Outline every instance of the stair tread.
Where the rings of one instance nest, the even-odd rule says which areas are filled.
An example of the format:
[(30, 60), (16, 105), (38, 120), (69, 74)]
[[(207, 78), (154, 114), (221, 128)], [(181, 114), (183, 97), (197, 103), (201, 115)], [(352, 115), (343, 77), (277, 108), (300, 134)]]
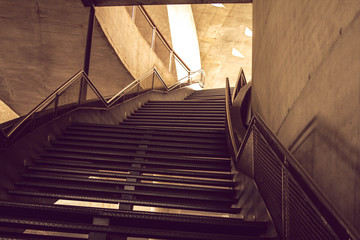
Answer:
[[(231, 225), (235, 227), (258, 228), (264, 228), (267, 223), (266, 221), (247, 221), (240, 218), (207, 216), (175, 214), (167, 213), (151, 212), (133, 211), (117, 209), (104, 209), (70, 206), (47, 204), (16, 202), (0, 201), (0, 209), (5, 210), (0, 212), (0, 216), (3, 216), (5, 212), (12, 213), (14, 212), (9, 209), (21, 209), (18, 213), (30, 212), (30, 213), (39, 211), (44, 212), (50, 212), (62, 214), (65, 213), (74, 213), (78, 215), (104, 216), (114, 218), (137, 219), (142, 219), (162, 221), (167, 221), (191, 223), (198, 223), (218, 225)], [(51, 218), (52, 215), (47, 215), (39, 214), (45, 218)]]
[(137, 126), (129, 127), (130, 126), (125, 127), (120, 125), (114, 125), (92, 124), (76, 124), (75, 126), (74, 124), (68, 128), (73, 129), (74, 129), (74, 125), (78, 130), (80, 126), (84, 128), (81, 129), (93, 130), (91, 129), (102, 129), (100, 130), (110, 129), (114, 131), (130, 130), (137, 131), (146, 131), (146, 133), (161, 134), (169, 134), (174, 135), (178, 133), (176, 132), (181, 132), (185, 134), (190, 133), (197, 133), (212, 134), (225, 135), (224, 131), (216, 129), (200, 129), (202, 128), (194, 129), (178, 128), (173, 130), (174, 133), (169, 133), (168, 128), (160, 127), (155, 128), (153, 129), (149, 129), (146, 127)]
[(77, 200), (90, 201), (110, 203), (131, 204), (145, 206), (152, 206), (170, 208), (188, 209), (206, 211), (220, 212), (229, 213), (237, 213), (242, 209), (238, 208), (225, 207), (217, 206), (209, 206), (198, 204), (192, 204), (188, 202), (186, 204), (176, 203), (172, 203), (152, 201), (127, 200), (119, 198), (108, 198), (88, 196), (68, 194), (62, 194), (52, 193), (38, 192), (22, 190), (9, 190), (9, 194), (13, 194), (31, 196), (43, 197), (61, 199), (68, 199)]
[(25, 181), (21, 181), (16, 183), (17, 186), (28, 187), (40, 187), (48, 189), (46, 190), (52, 189), (56, 189), (58, 194), (60, 189), (63, 190), (70, 190), (74, 191), (75, 189), (78, 193), (81, 191), (85, 191), (92, 194), (97, 193), (102, 196), (107, 193), (112, 195), (115, 194), (127, 194), (137, 196), (147, 196), (167, 198), (183, 199), (191, 201), (191, 200), (212, 201), (220, 202), (225, 204), (234, 203), (235, 199), (229, 197), (227, 198), (219, 196), (200, 194), (193, 194), (176, 192), (166, 193), (159, 191), (148, 191), (136, 190), (136, 191), (117, 189), (108, 189), (100, 187), (90, 186), (92, 187), (86, 186), (79, 186), (72, 184), (49, 183)]
[[(55, 146), (60, 146), (64, 147), (68, 146), (73, 147), (84, 147), (91, 148), (92, 150), (96, 149), (100, 149), (104, 150), (106, 149), (117, 150), (121, 151), (122, 150), (127, 151), (131, 150), (136, 151), (146, 151), (146, 153), (151, 153), (156, 154), (154, 153), (163, 154), (176, 153), (180, 155), (189, 156), (201, 156), (205, 155), (212, 156), (225, 156), (223, 157), (229, 156), (222, 151), (217, 151), (206, 149), (208, 150), (196, 149), (185, 149), (175, 148), (153, 147), (149, 147), (144, 143), (140, 143), (136, 146), (127, 144), (122, 144), (122, 145), (111, 143), (84, 142), (68, 141), (57, 140), (50, 143)], [(145, 148), (138, 145), (147, 146)]]
[(210, 121), (205, 119), (197, 119), (199, 120), (191, 119), (186, 120), (182, 119), (152, 119), (138, 118), (130, 117), (126, 119), (122, 122), (133, 122), (152, 123), (178, 123), (197, 124), (205, 125), (208, 124), (225, 124), (224, 120), (214, 120)]
[[(185, 239), (221, 240), (225, 239), (230, 240), (238, 240), (239, 238), (244, 240), (265, 239), (271, 239), (269, 238), (260, 238), (257, 236), (242, 236), (238, 234), (222, 233), (210, 232), (212, 233), (195, 231), (197, 229), (187, 230), (168, 230), (160, 228), (155, 229), (151, 227), (149, 228), (141, 227), (143, 228), (133, 226), (129, 227), (119, 226), (107, 226), (95, 225), (87, 223), (67, 223), (50, 220), (42, 220), (34, 219), (34, 217), (22, 218), (21, 219), (13, 217), (0, 217), (0, 225), (4, 224), (15, 227), (19, 226), (21, 227), (25, 225), (31, 228), (38, 228), (48, 230), (54, 230), (60, 231), (67, 230), (68, 232), (73, 231), (86, 233), (89, 232), (106, 232), (114, 234), (119, 234), (123, 236), (130, 236), (152, 238), (158, 238)], [(57, 237), (45, 236), (47, 237), (36, 235), (40, 238), (31, 238), (31, 235), (25, 234), (27, 239), (62, 239)], [(21, 234), (17, 233), (15, 235), (19, 236)], [(67, 237), (65, 239), (73, 239)]]
[(156, 161), (135, 160), (131, 159), (118, 159), (102, 157), (83, 156), (79, 156), (68, 154), (53, 154), (49, 155), (41, 154), (41, 156), (46, 158), (46, 160), (53, 158), (57, 159), (59, 161), (66, 161), (70, 160), (75, 161), (73, 160), (79, 161), (79, 160), (87, 162), (101, 162), (105, 163), (109, 162), (112, 163), (129, 165), (136, 164), (140, 164), (147, 168), (147, 167), (151, 166), (152, 167), (157, 166), (158, 169), (159, 166), (166, 167), (166, 169), (174, 170), (175, 169), (182, 169), (203, 170), (210, 171), (208, 170), (219, 171), (226, 171), (230, 170), (230, 167), (218, 165), (203, 164), (199, 165), (200, 164), (184, 163), (176, 163)]
[(126, 179), (127, 178), (132, 178), (142, 180), (162, 181), (171, 182), (182, 183), (199, 184), (203, 184), (207, 185), (216, 186), (232, 187), (235, 183), (232, 181), (221, 181), (210, 179), (197, 179), (181, 178), (172, 176), (172, 177), (159, 176), (141, 175), (137, 175), (121, 173), (98, 171), (91, 169), (68, 168), (60, 167), (48, 167), (38, 166), (29, 166), (28, 169), (35, 171), (49, 172), (60, 173), (71, 173), (83, 175), (88, 175), (92, 176), (122, 178)]
[(235, 189), (226, 189), (212, 188), (204, 186), (200, 187), (180, 185), (161, 184), (134, 182), (119, 181), (113, 180), (97, 179), (81, 177), (75, 175), (67, 174), (67, 176), (61, 175), (39, 174), (27, 173), (22, 175), (22, 177), (26, 178), (39, 179), (56, 180), (77, 182), (90, 183), (94, 183), (114, 185), (121, 186), (135, 186), (147, 188), (164, 189), (172, 189), (173, 191), (180, 190), (185, 190), (203, 192), (210, 192), (214, 194), (218, 193), (229, 194), (233, 194)]
[(170, 117), (172, 116), (159, 116), (149, 115), (147, 116), (135, 115), (131, 114), (127, 119), (143, 119), (150, 120), (154, 119), (159, 120), (188, 120), (195, 121), (193, 120), (202, 121), (223, 121), (225, 120), (225, 116), (217, 117), (211, 117), (213, 118), (205, 117), (192, 117), (176, 116)]
[(204, 129), (211, 128), (224, 129), (225, 125), (225, 121), (224, 123), (206, 123), (178, 122), (146, 122), (128, 121), (124, 121), (119, 124), (124, 127), (129, 126), (139, 125), (143, 127), (149, 126), (150, 127), (159, 126), (171, 128), (186, 127), (189, 129), (200, 129), (198, 128)]
[[(182, 160), (186, 161), (203, 162), (210, 162), (226, 164), (230, 164), (230, 157), (223, 157), (195, 156), (191, 155), (183, 156), (175, 155), (177, 156), (167, 154), (153, 153), (143, 153), (142, 151), (134, 152), (107, 151), (103, 150), (85, 149), (74, 148), (66, 147), (45, 147), (45, 150), (49, 151), (62, 152), (67, 152), (85, 154), (93, 154), (106, 155), (128, 157), (150, 159), (160, 159), (167, 160), (173, 162)], [(140, 150), (146, 150), (145, 148)], [(44, 155), (49, 153), (43, 153)]]
[[(200, 112), (188, 113), (184, 112), (180, 114), (183, 117), (197, 117), (216, 118), (225, 118), (225, 113), (204, 113)], [(179, 116), (179, 114), (177, 113), (164, 113), (160, 112), (156, 113), (148, 112), (135, 112), (131, 113), (131, 116)]]
[(145, 168), (138, 168), (134, 167), (124, 166), (105, 164), (94, 164), (83, 162), (75, 161), (77, 162), (65, 161), (58, 161), (46, 160), (36, 159), (35, 162), (44, 166), (65, 166), (78, 167), (76, 168), (83, 167), (97, 169), (109, 170), (116, 171), (135, 171), (143, 173), (160, 174), (165, 174), (182, 176), (199, 177), (219, 179), (232, 179), (233, 175), (229, 172), (230, 173), (223, 173), (207, 171), (206, 172), (202, 171), (177, 170), (169, 169), (165, 169), (149, 167)]
[(100, 132), (73, 131), (75, 130), (70, 131), (66, 130), (63, 135), (90, 136), (94, 136), (109, 137), (125, 139), (133, 139), (156, 140), (164, 141), (181, 142), (185, 142), (189, 143), (193, 142), (196, 143), (219, 144), (225, 144), (225, 136), (220, 135), (218, 138), (207, 138), (200, 135), (194, 136), (185, 135), (178, 134), (181, 136), (177, 137), (172, 135), (155, 135), (152, 133), (127, 133), (107, 131), (106, 132), (98, 131)]
[(96, 142), (106, 142), (115, 144), (116, 143), (123, 143), (135, 145), (145, 144), (151, 146), (168, 146), (180, 148), (185, 149), (189, 148), (202, 149), (215, 149), (224, 150), (225, 145), (213, 145), (203, 144), (174, 142), (155, 140), (136, 140), (122, 139), (116, 138), (98, 137), (93, 137), (89, 136), (85, 137), (81, 136), (73, 136), (61, 135), (56, 137), (58, 138), (56, 139), (63, 140), (75, 141)]

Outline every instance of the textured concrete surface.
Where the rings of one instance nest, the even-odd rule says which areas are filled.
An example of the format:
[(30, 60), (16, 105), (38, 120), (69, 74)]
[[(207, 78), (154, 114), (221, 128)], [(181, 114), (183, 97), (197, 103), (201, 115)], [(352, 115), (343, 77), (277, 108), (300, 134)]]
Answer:
[(356, 0), (343, 1), (337, 0), (317, 1), (313, 0), (301, 1), (273, 0), (263, 1), (255, 0), (253, 5), (254, 9), (253, 76), (253, 94), (252, 105), (256, 111), (260, 113), (270, 127), (291, 150), (339, 212), (357, 229), (360, 229), (360, 150), (360, 47), (359, 43), (360, 33), (360, 2)]
[[(243, 67), (249, 81), (251, 77), (252, 38), (244, 34), (246, 26), (252, 30), (252, 4), (225, 4), (223, 9), (207, 4), (203, 5), (192, 5), (193, 12), (199, 43), (202, 66), (207, 75), (206, 88), (215, 88), (224, 87), (226, 77), (230, 77), (230, 85), (234, 85), (239, 72), (240, 67)], [(105, 7), (97, 8), (97, 15), (106, 34), (112, 44), (118, 53), (122, 60), (134, 77), (140, 76), (154, 61), (156, 66), (168, 65), (168, 54), (166, 50), (160, 42), (155, 40), (155, 56), (145, 56), (143, 60), (137, 56), (149, 50), (147, 46), (151, 44), (151, 32), (149, 27), (136, 8), (135, 21), (136, 30), (134, 24), (126, 23), (132, 12), (132, 6), (127, 6), (126, 16), (124, 8), (107, 8)], [(143, 6), (167, 42), (172, 46), (172, 40), (170, 32), (168, 13), (166, 6), (162, 5), (150, 6)], [(127, 26), (126, 34), (111, 27), (112, 23), (118, 26)], [(240, 58), (232, 55), (232, 48), (237, 49), (245, 58)], [(120, 46), (133, 46), (126, 49)], [(156, 60), (157, 55), (163, 63)], [(132, 37), (132, 33), (135, 36), (141, 35), (143, 37)], [(167, 74), (164, 68), (162, 70), (163, 74)]]
[(170, 31), (169, 20), (168, 14), (167, 5), (143, 5), (144, 8), (147, 12), (154, 23), (161, 33), (162, 35), (170, 46), (171, 48), (172, 46), (172, 40)]
[[(202, 5), (192, 5), (197, 31), (199, 42), (202, 66), (207, 75), (207, 79), (206, 88), (221, 88), (225, 87), (225, 79), (229, 76), (230, 85), (234, 86), (239, 73), (240, 67), (244, 69), (248, 82), (251, 78), (252, 50), (252, 38), (244, 34), (246, 27), (252, 30), (252, 4), (224, 4), (224, 7), (216, 7), (210, 4), (204, 4)], [(239, 51), (245, 58), (242, 58), (232, 55), (233, 48)]]
[(156, 66), (165, 81), (170, 85), (177, 81), (176, 75), (169, 71), (170, 52), (160, 40), (158, 37), (155, 37), (154, 49), (151, 48), (152, 36), (152, 28), (140, 12), (137, 7), (136, 10), (134, 21), (132, 19), (131, 12), (132, 7), (100, 7), (96, 9), (96, 15), (103, 30), (118, 56), (134, 78), (138, 78), (154, 66)]
[[(18, 115), (23, 115), (28, 112), (63, 83), (83, 67), (84, 52), (88, 18), (88, 9), (84, 8), (81, 1), (65, 0), (0, 0), (0, 99), (10, 106)], [(102, 34), (98, 26), (94, 32), (94, 49), (91, 61), (90, 75), (101, 92), (106, 95), (113, 93), (115, 89), (120, 88), (132, 80), (131, 75), (125, 70)]]

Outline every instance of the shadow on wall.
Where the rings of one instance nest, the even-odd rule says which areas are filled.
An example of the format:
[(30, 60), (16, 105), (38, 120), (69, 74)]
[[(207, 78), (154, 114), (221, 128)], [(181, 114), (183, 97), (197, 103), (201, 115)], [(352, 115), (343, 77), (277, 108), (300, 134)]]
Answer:
[(335, 206), (342, 216), (346, 218), (356, 229), (360, 229), (360, 204), (358, 200), (360, 193), (360, 174), (357, 168), (360, 151), (358, 147), (351, 143), (349, 139), (341, 134), (339, 130), (329, 124), (325, 119), (315, 116), (306, 126), (295, 140), (290, 146), (289, 149), (313, 179), (334, 206)]

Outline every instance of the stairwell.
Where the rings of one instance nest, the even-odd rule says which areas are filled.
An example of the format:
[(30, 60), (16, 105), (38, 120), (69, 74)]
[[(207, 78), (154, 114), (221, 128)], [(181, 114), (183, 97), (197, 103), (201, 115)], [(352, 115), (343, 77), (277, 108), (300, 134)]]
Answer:
[(270, 221), (244, 218), (240, 198), (248, 197), (240, 193), (231, 166), (231, 162), (225, 136), (225, 110), (224, 89), (214, 89), (195, 92), (182, 101), (148, 101), (118, 125), (110, 125), (83, 123), (73, 123), (60, 135), (36, 158), (13, 188), (8, 191), (13, 201), (0, 201), (0, 237), (18, 239), (155, 239), (274, 239), (268, 234)]

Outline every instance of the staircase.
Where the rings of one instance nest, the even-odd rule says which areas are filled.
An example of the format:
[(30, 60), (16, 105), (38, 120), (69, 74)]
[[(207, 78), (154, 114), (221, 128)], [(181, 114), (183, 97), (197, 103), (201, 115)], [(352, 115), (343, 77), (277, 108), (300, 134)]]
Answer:
[(16, 239), (125, 239), (152, 238), (161, 239), (216, 239), (220, 240), (243, 239), (271, 239), (266, 237), (268, 221), (250, 221), (242, 219), (240, 213), (242, 208), (238, 206), (239, 194), (231, 172), (231, 165), (224, 132), (224, 89), (197, 91), (182, 101), (149, 101), (117, 126), (85, 123), (73, 123), (36, 158), (9, 193), (13, 201), (0, 201), (0, 237)]

